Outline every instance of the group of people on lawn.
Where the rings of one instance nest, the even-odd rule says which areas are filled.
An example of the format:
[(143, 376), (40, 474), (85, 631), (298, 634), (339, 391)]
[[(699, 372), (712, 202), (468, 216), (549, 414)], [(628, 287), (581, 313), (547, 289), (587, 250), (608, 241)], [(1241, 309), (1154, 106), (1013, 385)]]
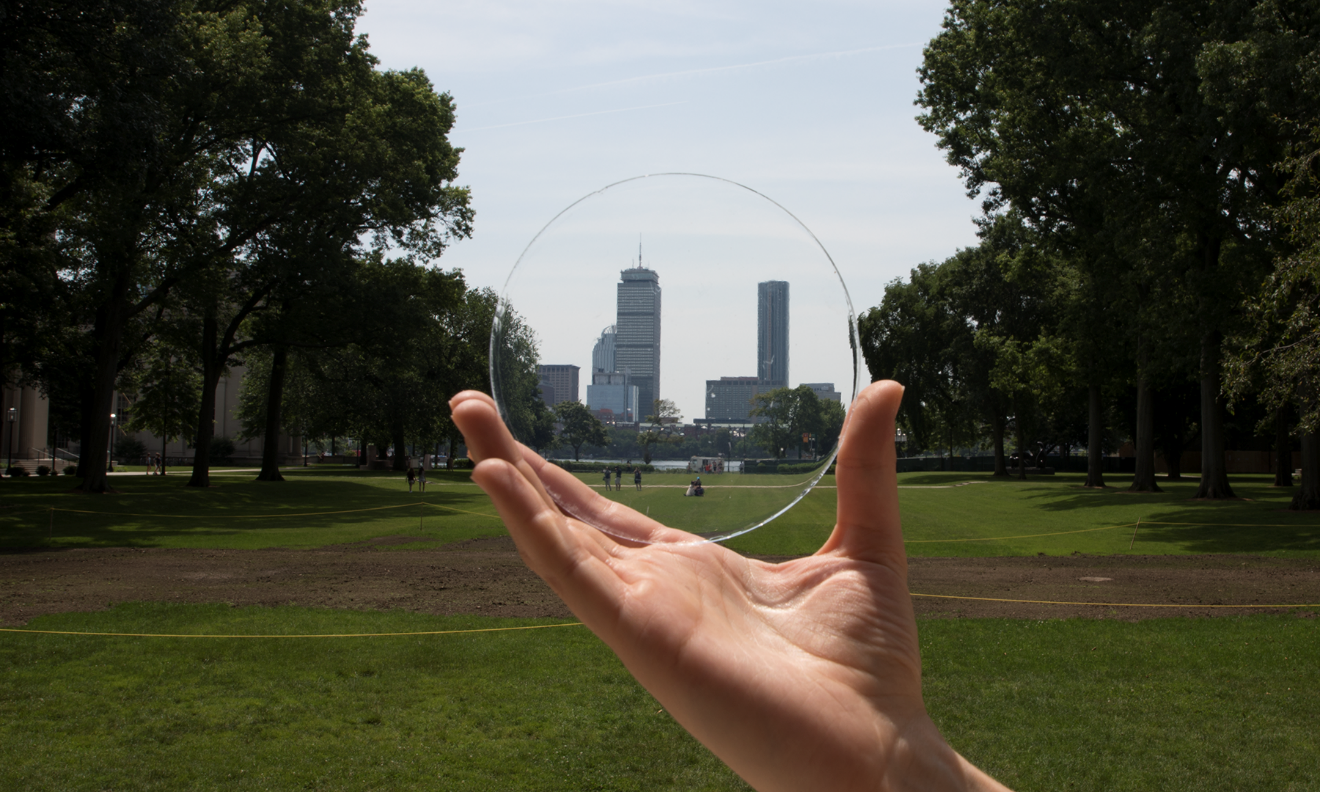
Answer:
[[(604, 485), (606, 490), (621, 490), (622, 468), (616, 465), (613, 469), (607, 467), (603, 471), (603, 477)], [(632, 468), (634, 485), (636, 489), (641, 490), (642, 473), (640, 467)], [(611, 487), (611, 472), (613, 475), (613, 487)]]
[(419, 492), (424, 492), (427, 481), (426, 476), (427, 469), (433, 467), (433, 455), (429, 454), (425, 454), (420, 458), (418, 466), (414, 468), (411, 458), (408, 462), (407, 477), (410, 493), (413, 489), (414, 484), (416, 484)]

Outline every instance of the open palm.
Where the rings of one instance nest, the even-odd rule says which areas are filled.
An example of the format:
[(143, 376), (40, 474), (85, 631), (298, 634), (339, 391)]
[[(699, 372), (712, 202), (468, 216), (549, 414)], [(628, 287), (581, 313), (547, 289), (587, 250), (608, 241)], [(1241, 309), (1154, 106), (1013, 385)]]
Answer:
[[(465, 391), (452, 399), (454, 417), (477, 464), (473, 479), (491, 496), (525, 560), (683, 726), (758, 790), (994, 788), (998, 787), (949, 748), (927, 716), (922, 699), (916, 625), (908, 593), (897, 501), (892, 422), (903, 390), (895, 383), (876, 383), (863, 392), (850, 411), (837, 462), (838, 521), (829, 540), (816, 555), (776, 565), (757, 561), (658, 523), (604, 497), (513, 440), (488, 395)], [(570, 515), (607, 527), (608, 534)]]

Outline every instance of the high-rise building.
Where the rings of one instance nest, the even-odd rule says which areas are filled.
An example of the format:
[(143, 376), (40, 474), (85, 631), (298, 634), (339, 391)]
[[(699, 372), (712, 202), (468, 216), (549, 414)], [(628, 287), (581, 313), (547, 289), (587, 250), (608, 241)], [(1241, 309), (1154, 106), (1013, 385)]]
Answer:
[(634, 424), (640, 421), (643, 416), (639, 415), (638, 388), (630, 383), (629, 374), (618, 372), (592, 372), (592, 382), (587, 388), (587, 406), (595, 414), (608, 409), (610, 416), (608, 423), (622, 424)]
[(616, 367), (616, 327), (612, 325), (603, 330), (593, 349), (592, 358), (592, 373), (601, 372), (614, 372), (619, 371)]
[(660, 399), (661, 296), (657, 272), (639, 266), (621, 271), (621, 279), (617, 286), (617, 308), (615, 342), (615, 370), (629, 374), (631, 383), (638, 388), (639, 408), (642, 420), (653, 411), (654, 400)]
[(785, 281), (766, 281), (758, 284), (758, 348), (757, 375), (765, 389), (787, 387), (789, 380), (789, 283)]
[(833, 383), (802, 383), (814, 392), (818, 399), (825, 400), (832, 400), (841, 403), (842, 393), (836, 390)]
[(736, 421), (751, 421), (750, 412), (754, 405), (752, 400), (760, 391), (760, 381), (758, 377), (721, 377), (719, 380), (706, 380), (706, 405), (705, 416), (707, 422)]
[(553, 407), (559, 403), (566, 401), (578, 401), (579, 381), (579, 367), (575, 365), (563, 364), (538, 365), (538, 372), (543, 399), (548, 406)]

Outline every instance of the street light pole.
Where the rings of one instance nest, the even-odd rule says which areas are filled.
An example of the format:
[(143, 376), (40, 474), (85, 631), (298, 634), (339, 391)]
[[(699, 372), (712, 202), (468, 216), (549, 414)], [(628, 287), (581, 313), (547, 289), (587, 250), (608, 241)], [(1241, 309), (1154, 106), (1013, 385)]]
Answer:
[(110, 413), (110, 426), (109, 449), (107, 471), (110, 472), (114, 472), (113, 461), (114, 439), (114, 434), (116, 417), (116, 413)]
[(8, 412), (9, 438), (8, 449), (8, 460), (7, 473), (13, 469), (13, 446), (14, 434), (17, 411), (16, 407), (9, 407)]

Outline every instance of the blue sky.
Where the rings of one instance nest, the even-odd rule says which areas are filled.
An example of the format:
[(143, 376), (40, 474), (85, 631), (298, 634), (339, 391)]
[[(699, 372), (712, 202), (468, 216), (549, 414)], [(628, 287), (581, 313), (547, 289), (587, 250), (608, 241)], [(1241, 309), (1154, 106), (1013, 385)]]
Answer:
[(474, 237), (451, 248), (440, 264), (463, 269), (471, 285), (501, 287), (520, 253), (540, 228), (569, 203), (612, 182), (641, 174), (674, 171), (703, 173), (727, 178), (762, 192), (791, 211), (817, 235), (837, 264), (858, 313), (880, 302), (885, 284), (923, 261), (940, 260), (975, 242), (973, 220), (978, 208), (915, 119), (916, 69), (925, 43), (940, 30), (943, 2), (612, 2), (561, 0), (428, 3), (417, 0), (369, 0), (359, 26), (385, 68), (423, 67), (437, 88), (454, 96), (459, 117), (450, 139), (464, 148), (459, 183), (471, 187), (476, 216)]

